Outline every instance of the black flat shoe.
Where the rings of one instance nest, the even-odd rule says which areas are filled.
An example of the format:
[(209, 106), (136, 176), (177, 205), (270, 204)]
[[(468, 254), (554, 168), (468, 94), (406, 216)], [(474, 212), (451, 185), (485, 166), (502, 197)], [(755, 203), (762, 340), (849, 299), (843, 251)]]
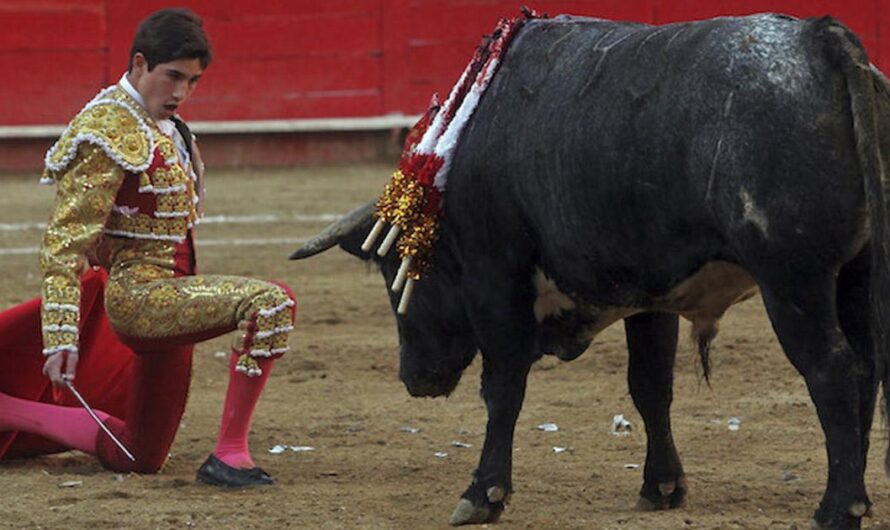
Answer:
[(270, 475), (258, 467), (247, 469), (231, 467), (211, 454), (197, 472), (197, 481), (206, 484), (230, 488), (236, 488), (269, 485), (274, 485), (275, 481)]

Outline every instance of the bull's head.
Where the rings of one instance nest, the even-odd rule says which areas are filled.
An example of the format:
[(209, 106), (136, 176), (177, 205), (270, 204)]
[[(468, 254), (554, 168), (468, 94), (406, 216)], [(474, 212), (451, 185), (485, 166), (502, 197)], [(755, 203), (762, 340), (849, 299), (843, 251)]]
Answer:
[(373, 251), (369, 253), (361, 250), (361, 246), (373, 223), (374, 202), (371, 202), (352, 211), (317, 235), (291, 255), (289, 259), (303, 259), (320, 253), (337, 245), (349, 253), (365, 261), (372, 261), (377, 264), (384, 278), (391, 305), (396, 316), (400, 343), (400, 377), (411, 396), (437, 396), (450, 394), (457, 385), (464, 370), (475, 356), (478, 346), (465, 310), (459, 287), (460, 266), (456, 259), (441, 245), (437, 245), (432, 256), (434, 265), (417, 285), (411, 298), (409, 310), (401, 316), (395, 312), (401, 296), (390, 288), (397, 272), (399, 260), (394, 246), (382, 259)]

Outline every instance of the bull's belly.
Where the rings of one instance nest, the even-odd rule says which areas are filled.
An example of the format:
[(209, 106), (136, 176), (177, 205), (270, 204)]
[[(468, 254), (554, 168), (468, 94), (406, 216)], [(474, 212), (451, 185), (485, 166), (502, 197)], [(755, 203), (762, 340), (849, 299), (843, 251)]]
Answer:
[[(694, 334), (709, 331), (716, 332), (717, 323), (730, 306), (754, 296), (759, 290), (752, 277), (742, 268), (729, 262), (715, 261), (706, 264), (692, 275), (678, 284), (667, 293), (655, 298), (647, 307), (626, 307), (600, 306), (594, 303), (576, 300), (559, 291), (555, 284), (540, 271), (536, 273), (534, 283), (538, 295), (534, 306), (535, 316), (542, 325), (550, 338), (545, 345), (545, 349), (556, 350), (543, 352), (559, 355), (563, 345), (589, 343), (602, 331), (617, 321), (644, 311), (657, 311), (681, 315), (692, 323)], [(577, 352), (569, 358), (581, 353)]]
[(678, 314), (693, 322), (705, 320), (718, 321), (730, 306), (754, 296), (758, 291), (757, 285), (751, 276), (742, 268), (732, 263), (721, 261), (708, 262), (694, 274), (676, 286), (665, 295), (656, 299), (650, 309)]

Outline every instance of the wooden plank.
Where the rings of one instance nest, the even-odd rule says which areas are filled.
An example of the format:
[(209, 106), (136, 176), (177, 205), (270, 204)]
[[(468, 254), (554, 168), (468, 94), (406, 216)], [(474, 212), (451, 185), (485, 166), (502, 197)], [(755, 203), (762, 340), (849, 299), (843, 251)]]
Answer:
[[(384, 53), (399, 52), (404, 55), (398, 61), (408, 73), (394, 81), (391, 74), (383, 91), (395, 95), (385, 98), (387, 111), (410, 114), (422, 112), (434, 91), (445, 97), (457, 79), (485, 34), (490, 33), (501, 18), (520, 15), (516, 3), (510, 1), (462, 0), (417, 0), (409, 2), (384, 1), (384, 21), (395, 12), (403, 12), (407, 3), (408, 14), (400, 14), (400, 21), (384, 33), (390, 42)], [(535, 10), (553, 15), (564, 13), (621, 19), (632, 19), (647, 22), (653, 20), (653, 5), (651, 0), (544, 1), (534, 3)], [(397, 44), (395, 38), (390, 34), (392, 30), (401, 32), (402, 44)]]
[(47, 2), (31, 2), (7, 1), (0, 3), (0, 51), (61, 50), (96, 50), (104, 47), (106, 30), (104, 6), (95, 0), (76, 4), (61, 1)]
[(274, 58), (268, 58), (264, 60), (231, 60), (211, 67), (200, 83), (201, 92), (224, 94), (276, 94), (280, 97), (288, 98), (291, 91), (328, 91), (356, 89), (378, 88), (380, 81), (378, 66), (380, 60), (361, 54), (333, 54), (327, 55)]
[(183, 115), (190, 120), (258, 120), (281, 119), (376, 116), (381, 114), (381, 94), (377, 88), (364, 90), (319, 93), (313, 92), (295, 92), (285, 99), (271, 95), (240, 99), (210, 97), (202, 99), (198, 97), (188, 102), (183, 109)]
[[(249, 8), (237, 0), (191, 0), (179, 3), (193, 10), (202, 18), (217, 58), (223, 60), (226, 55), (233, 53), (245, 54), (260, 51), (266, 53), (281, 53), (280, 44), (294, 46), (316, 46), (316, 42), (331, 44), (338, 39), (357, 41), (368, 39), (373, 42), (373, 34), (365, 35), (378, 14), (377, 3), (360, 0), (290, 1), (253, 1)], [(126, 65), (133, 36), (140, 21), (158, 9), (169, 6), (169, 2), (162, 0), (119, 0), (108, 3), (110, 59), (113, 63)], [(361, 19), (366, 19), (365, 25), (361, 26)]]
[(0, 83), (0, 119), (3, 125), (13, 125), (67, 123), (103, 86), (105, 52), (95, 51), (54, 51), (7, 52), (0, 53), (0, 72), (16, 74), (16, 83)]
[(410, 114), (422, 110), (429, 97), (423, 102), (418, 103), (409, 86), (410, 74), (408, 36), (412, 30), (409, 9), (409, 0), (380, 0), (380, 10), (381, 30), (379, 36), (382, 53), (381, 62), (381, 74), (382, 108), (385, 113), (400, 113)]
[[(363, 13), (354, 12), (333, 14), (322, 17), (290, 16), (250, 16), (241, 21), (212, 21), (207, 27), (214, 45), (214, 53), (221, 60), (249, 57), (255, 58), (296, 56), (330, 52), (360, 52), (372, 55), (380, 55), (378, 34), (380, 29), (379, 12)], [(213, 35), (226, 36), (220, 39)]]
[[(411, 3), (411, 39), (433, 39), (446, 38), (456, 40), (476, 40), (491, 32), (500, 18), (511, 18), (521, 14), (517, 3), (512, 1), (456, 0), (440, 1), (425, 0)], [(630, 0), (566, 1), (536, 1), (533, 6), (538, 12), (547, 13), (552, 16), (563, 13), (623, 20), (627, 19), (647, 22), (652, 19), (652, 0)]]
[[(382, 112), (380, 79), (379, 14), (376, 3), (357, 1), (294, 2), (257, 2), (247, 11), (240, 2), (222, 0), (218, 2), (189, 2), (185, 4), (202, 16), (214, 50), (214, 60), (192, 100), (186, 106), (192, 119), (264, 119), (331, 116), (372, 115)], [(108, 76), (118, 76), (126, 67), (133, 32), (139, 20), (164, 2), (135, 2), (127, 0), (114, 3), (110, 16), (113, 29), (110, 33), (111, 63)]]
[(379, 58), (372, 58), (362, 54), (333, 54), (284, 58), (270, 58), (263, 60), (232, 60), (212, 66), (201, 82), (191, 101), (187, 105), (191, 118), (204, 120), (221, 119), (263, 119), (338, 116), (369, 116), (383, 113)]
[(29, 138), (27, 139), (3, 139), (0, 143), (0, 170), (5, 171), (32, 172), (36, 177), (43, 170), (45, 152), (51, 147), (56, 138)]
[(131, 13), (128, 17), (138, 22), (149, 14), (163, 8), (174, 7), (185, 7), (194, 11), (203, 18), (229, 19), (236, 22), (247, 17), (259, 15), (270, 16), (290, 16), (301, 15), (310, 16), (349, 12), (373, 12), (378, 10), (377, 1), (361, 0), (256, 0), (247, 3), (242, 0), (181, 0), (173, 3), (168, 0), (106, 0), (110, 9), (114, 9), (117, 13)]

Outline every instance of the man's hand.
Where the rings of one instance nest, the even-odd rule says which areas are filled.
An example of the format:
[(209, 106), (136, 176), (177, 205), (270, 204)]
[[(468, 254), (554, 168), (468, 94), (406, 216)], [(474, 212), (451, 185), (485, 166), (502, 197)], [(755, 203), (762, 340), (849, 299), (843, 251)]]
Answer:
[(64, 379), (74, 380), (79, 354), (64, 350), (47, 356), (43, 369), (43, 373), (50, 379), (54, 387), (59, 388), (64, 387)]

